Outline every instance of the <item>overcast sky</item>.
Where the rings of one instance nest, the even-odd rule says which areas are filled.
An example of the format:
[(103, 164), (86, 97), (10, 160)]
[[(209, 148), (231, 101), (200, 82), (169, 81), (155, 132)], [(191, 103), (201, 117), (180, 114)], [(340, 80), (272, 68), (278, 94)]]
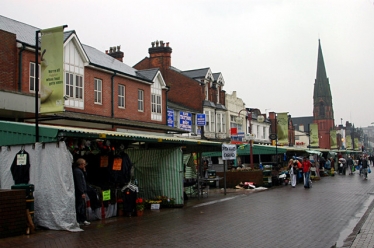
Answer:
[(188, 0), (147, 1), (141, 0), (112, 0), (108, 1), (96, 0), (57, 0), (51, 1), (31, 0), (0, 0), (0, 15), (43, 29), (61, 25), (69, 25), (65, 30), (75, 30), (81, 42), (103, 51), (119, 44), (125, 55), (123, 63), (132, 66), (148, 55), (148, 50), (152, 41), (161, 40), (169, 43), (172, 50), (172, 65), (181, 70), (189, 70), (210, 67), (213, 72), (222, 72), (225, 82), (224, 90), (228, 93), (237, 92), (237, 96), (243, 99), (247, 107), (259, 108), (263, 112), (288, 112), (294, 117), (313, 116), (313, 91), (317, 66), (318, 39), (320, 39), (328, 78), (330, 83), (336, 125), (350, 121), (357, 127), (367, 127), (374, 121), (373, 101), (374, 85), (374, 0)]

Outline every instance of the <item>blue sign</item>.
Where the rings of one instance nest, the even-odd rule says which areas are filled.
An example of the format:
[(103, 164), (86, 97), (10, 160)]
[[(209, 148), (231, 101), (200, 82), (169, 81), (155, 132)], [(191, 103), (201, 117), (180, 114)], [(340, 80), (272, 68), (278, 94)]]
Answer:
[(192, 114), (188, 112), (184, 112), (180, 111), (180, 129), (192, 132)]
[(167, 112), (167, 125), (170, 127), (174, 127), (174, 110), (172, 109), (168, 109)]
[(197, 114), (197, 126), (205, 126), (206, 124), (206, 119), (205, 114)]

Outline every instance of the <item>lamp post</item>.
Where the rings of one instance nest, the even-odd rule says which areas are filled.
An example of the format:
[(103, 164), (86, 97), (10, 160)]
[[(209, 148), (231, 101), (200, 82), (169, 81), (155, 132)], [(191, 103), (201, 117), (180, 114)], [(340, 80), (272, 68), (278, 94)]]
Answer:
[[(250, 165), (252, 169), (254, 169), (253, 160), (253, 139), (251, 135), (250, 136), (249, 140), (250, 152)], [(249, 134), (251, 134), (251, 130), (250, 128), (251, 126), (252, 114), (248, 109), (244, 108), (245, 109), (240, 110), (238, 114), (238, 117), (240, 117), (240, 115), (241, 111), (245, 110), (247, 113), (247, 118), (246, 118), (249, 122), (249, 129), (248, 127)]]

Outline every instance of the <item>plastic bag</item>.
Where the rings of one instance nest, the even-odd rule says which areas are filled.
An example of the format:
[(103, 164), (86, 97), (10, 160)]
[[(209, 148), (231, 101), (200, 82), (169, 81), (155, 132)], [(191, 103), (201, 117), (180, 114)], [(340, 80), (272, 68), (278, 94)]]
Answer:
[(368, 173), (371, 173), (371, 171), (369, 167), (368, 169)]

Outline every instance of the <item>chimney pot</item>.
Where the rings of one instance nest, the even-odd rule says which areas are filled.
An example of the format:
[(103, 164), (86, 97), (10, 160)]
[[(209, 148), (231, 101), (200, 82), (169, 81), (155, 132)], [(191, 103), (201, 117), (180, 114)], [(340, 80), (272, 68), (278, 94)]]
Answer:
[(105, 50), (105, 53), (108, 54), (108, 50)]
[(166, 42), (166, 46), (169, 47), (169, 42)]
[(120, 51), (120, 45), (117, 46), (117, 51)]
[(151, 42), (152, 47), (156, 46), (155, 45), (155, 42)]
[(156, 47), (160, 46), (159, 45), (159, 41), (157, 39), (156, 41)]

